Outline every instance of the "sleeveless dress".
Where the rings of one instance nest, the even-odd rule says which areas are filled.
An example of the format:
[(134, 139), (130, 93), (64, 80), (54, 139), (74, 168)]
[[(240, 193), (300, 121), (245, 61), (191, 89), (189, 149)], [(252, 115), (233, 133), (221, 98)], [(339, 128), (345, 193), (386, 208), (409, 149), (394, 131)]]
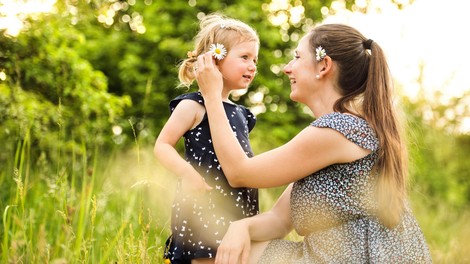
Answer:
[[(171, 263), (190, 263), (191, 259), (200, 258), (214, 258), (218, 246), (231, 222), (243, 218), (259, 214), (258, 195), (258, 190), (251, 188), (233, 188), (229, 185), (216, 156), (212, 142), (208, 120), (206, 114), (201, 123), (184, 134), (185, 160), (193, 166), (213, 189), (198, 197), (192, 197), (184, 193), (181, 188), (181, 179), (177, 184), (175, 198), (172, 207), (172, 213), (171, 226), (172, 234), (168, 240), (165, 252), (165, 257), (171, 260)], [(256, 118), (246, 107), (235, 104), (224, 103), (226, 115), (239, 142), (248, 157), (252, 157), (253, 153), (249, 141), (249, 133), (253, 128), (256, 122)], [(204, 106), (204, 99), (199, 92), (182, 94), (170, 102), (170, 109), (171, 113), (182, 100), (193, 100)]]
[(304, 264), (313, 263), (433, 263), (425, 239), (419, 226), (408, 205), (400, 223), (392, 229), (383, 226), (376, 217), (368, 213), (378, 206), (373, 198), (374, 186), (373, 181), (377, 174), (371, 173), (373, 167), (377, 160), (379, 144), (374, 132), (365, 120), (351, 115), (338, 113), (331, 113), (320, 117), (310, 125), (317, 127), (335, 129), (358, 146), (373, 151), (368, 155), (351, 163), (333, 164), (294, 183), (291, 195), (290, 203), (293, 227), (298, 234), (304, 237), (302, 242), (287, 241), (278, 239), (270, 242), (258, 262), (263, 264), (288, 263)]

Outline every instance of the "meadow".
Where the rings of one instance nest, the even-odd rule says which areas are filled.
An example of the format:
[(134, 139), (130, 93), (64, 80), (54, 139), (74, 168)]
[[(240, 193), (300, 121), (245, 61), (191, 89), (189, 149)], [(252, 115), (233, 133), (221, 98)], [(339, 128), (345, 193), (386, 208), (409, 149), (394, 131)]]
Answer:
[[(175, 177), (159, 166), (153, 155), (152, 146), (136, 146), (126, 151), (117, 149), (110, 153), (100, 153), (100, 149), (88, 150), (82, 149), (79, 154), (63, 159), (65, 163), (49, 164), (40, 158), (33, 162), (30, 156), (31, 143), (26, 140), (18, 145), (14, 156), (0, 175), (0, 183), (2, 187), (1, 263), (52, 263), (56, 264), (75, 263), (163, 263), (162, 256), (165, 241), (169, 234), (171, 204), (175, 185)], [(468, 246), (470, 239), (469, 210), (454, 210), (444, 203), (434, 203), (435, 199), (420, 191), (415, 184), (410, 194), (412, 206), (425, 235), (435, 263), (469, 263)], [(266, 211), (272, 205), (283, 188), (269, 189), (262, 189), (260, 193), (261, 208)], [(93, 162), (86, 162), (87, 151), (93, 151)], [(288, 239), (300, 239), (295, 234), (291, 233)]]
[[(193, 48), (191, 43), (201, 14), (221, 10), (255, 27), (260, 34), (261, 45), (257, 76), (247, 94), (232, 99), (260, 112), (260, 121), (250, 135), (254, 152), (258, 153), (282, 144), (311, 122), (312, 116), (289, 98), (288, 80), (282, 70), (299, 38), (310, 26), (323, 20), (325, 8), (331, 11), (338, 1), (295, 1), (295, 9), (290, 5), (276, 5), (277, 1), (251, 0), (225, 1), (172, 1), (170, 6), (164, 1), (105, 0), (95, 1), (41, 1), (42, 7), (47, 2), (56, 2), (53, 9), (42, 14), (23, 14), (17, 11), (28, 11), (26, 7), (7, 8), (7, 3), (31, 3), (36, 1), (0, 0), (0, 16), (9, 15), (13, 22), (3, 24), (25, 26), (12, 36), (0, 28), (0, 139), (2, 143), (0, 154), (0, 263), (48, 263), (57, 264), (80, 263), (161, 263), (165, 242), (170, 230), (170, 214), (176, 179), (160, 166), (153, 155), (153, 141), (168, 117), (168, 102), (184, 91), (175, 88), (177, 77), (177, 64)], [(410, 202), (427, 240), (435, 263), (469, 263), (470, 226), (468, 222), (470, 215), (470, 133), (458, 128), (468, 120), (470, 91), (454, 98), (447, 98), (453, 75), (429, 98), (427, 92), (432, 90), (424, 80), (426, 65), (420, 60), (408, 71), (421, 73), (415, 79), (396, 88), (402, 93), (418, 87), (421, 92), (412, 100), (401, 97), (411, 129)], [(261, 210), (268, 210), (282, 192), (283, 187), (260, 190)], [(290, 11), (300, 16), (300, 20), (290, 19), (281, 24), (267, 22)], [(390, 1), (398, 11), (408, 6), (400, 1)], [(301, 239), (292, 232), (288, 239)], [(403, 62), (414, 64), (408, 56)], [(394, 50), (408, 55), (394, 45)], [(448, 56), (437, 56), (448, 62)], [(446, 10), (447, 1), (439, 10)], [(446, 76), (439, 67), (439, 75)]]

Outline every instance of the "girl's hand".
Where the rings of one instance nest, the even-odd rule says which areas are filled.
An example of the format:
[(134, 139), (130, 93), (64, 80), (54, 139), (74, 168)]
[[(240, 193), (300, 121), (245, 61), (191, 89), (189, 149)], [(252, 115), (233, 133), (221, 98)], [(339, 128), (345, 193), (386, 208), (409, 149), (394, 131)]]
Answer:
[(196, 175), (187, 175), (182, 178), (182, 189), (185, 194), (193, 196), (203, 195), (206, 191), (208, 191), (212, 190), (212, 187), (208, 185), (205, 181), (203, 177), (198, 174), (194, 174)]
[(231, 223), (221, 243), (218, 248), (216, 257), (215, 264), (247, 264), (251, 248), (251, 241), (249, 233), (247, 224), (243, 220), (239, 220)]
[(211, 51), (206, 53), (198, 56), (196, 66), (196, 80), (198, 84), (200, 91), (202, 95), (206, 100), (218, 99), (222, 98), (221, 97), (223, 86), (223, 77), (216, 64)]

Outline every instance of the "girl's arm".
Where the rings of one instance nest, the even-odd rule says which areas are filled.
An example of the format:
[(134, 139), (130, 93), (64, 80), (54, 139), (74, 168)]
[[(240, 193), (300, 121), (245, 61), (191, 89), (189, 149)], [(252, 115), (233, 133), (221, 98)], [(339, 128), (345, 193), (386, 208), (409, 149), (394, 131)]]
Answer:
[(296, 181), (332, 164), (350, 162), (367, 155), (369, 151), (361, 148), (348, 140), (341, 133), (329, 128), (319, 128), (311, 126), (306, 128), (290, 141), (282, 146), (251, 158), (247, 158), (232, 132), (224, 111), (221, 95), (222, 83), (221, 75), (214, 64), (210, 53), (198, 57), (197, 81), (201, 92), (205, 100), (205, 105), (208, 116), (213, 142), (218, 158), (226, 176), (232, 186), (236, 187), (240, 186), (262, 188), (280, 186)]
[(206, 190), (211, 189), (203, 180), (199, 173), (176, 151), (175, 146), (184, 133), (197, 125), (202, 119), (205, 113), (205, 109), (201, 105), (194, 101), (190, 100), (182, 100), (177, 106), (162, 129), (156, 141), (154, 148), (154, 154), (163, 166), (177, 176), (183, 178), (183, 189), (192, 192), (203, 192)]
[[(233, 222), (226, 233), (218, 249), (215, 263), (247, 263), (251, 250), (251, 241), (266, 241), (285, 237), (292, 229), (290, 206), (290, 196), (292, 188), (292, 184), (290, 184), (283, 193), (271, 210), (267, 212), (258, 215)], [(252, 252), (259, 256), (259, 252)]]

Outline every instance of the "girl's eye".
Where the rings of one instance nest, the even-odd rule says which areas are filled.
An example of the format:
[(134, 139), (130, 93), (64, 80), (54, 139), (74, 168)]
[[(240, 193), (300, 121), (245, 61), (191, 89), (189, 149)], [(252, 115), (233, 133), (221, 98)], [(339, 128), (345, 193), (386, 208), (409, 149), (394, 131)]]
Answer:
[(247, 55), (243, 55), (242, 58), (244, 59), (248, 59), (248, 56)]

